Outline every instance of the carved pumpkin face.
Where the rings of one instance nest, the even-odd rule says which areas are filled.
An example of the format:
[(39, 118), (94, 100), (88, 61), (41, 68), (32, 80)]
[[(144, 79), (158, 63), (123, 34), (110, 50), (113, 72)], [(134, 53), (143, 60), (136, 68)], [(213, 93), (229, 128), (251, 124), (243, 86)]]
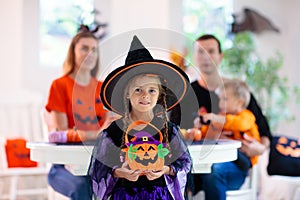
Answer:
[(276, 146), (276, 150), (282, 154), (286, 156), (296, 157), (300, 157), (300, 138), (297, 142), (297, 140), (292, 140), (285, 137), (280, 137)]
[(72, 95), (70, 97), (73, 102), (68, 104), (68, 113), (72, 113), (68, 117), (68, 123), (70, 127), (76, 126), (75, 127), (80, 130), (100, 130), (100, 125), (104, 122), (104, 118), (102, 117), (107, 111), (104, 110), (103, 105), (99, 96), (101, 86), (96, 80), (92, 79), (89, 84), (90, 85), (85, 86), (74, 84), (73, 89)]
[(164, 164), (164, 158), (160, 158), (158, 155), (158, 146), (154, 144), (143, 143), (145, 144), (141, 144), (133, 146), (133, 153), (129, 152), (127, 155), (127, 160), (129, 164), (129, 167), (133, 170), (140, 170), (138, 169), (145, 170), (161, 170)]
[(95, 108), (94, 108), (96, 103), (95, 102), (93, 99), (88, 101), (87, 98), (78, 98), (74, 104), (73, 105), (72, 110), (73, 108), (73, 113), (74, 119), (76, 123), (76, 127), (80, 129), (85, 129), (86, 126), (90, 126), (94, 127), (95, 126), (99, 126), (98, 124), (99, 116), (96, 115)]
[(153, 144), (144, 143), (144, 144), (135, 145), (135, 147), (137, 150), (136, 154), (137, 156), (136, 160), (139, 159), (140, 161), (147, 160), (145, 161), (150, 160), (154, 161), (155, 158), (157, 158), (157, 152), (158, 148), (157, 145)]
[(8, 167), (36, 167), (38, 163), (31, 160), (30, 159), (30, 151), (26, 146), (26, 140), (21, 138), (19, 139), (7, 139), (6, 142), (5, 148), (7, 160), (7, 163)]
[(126, 159), (128, 163), (130, 168), (133, 170), (161, 170), (164, 165), (164, 157), (169, 153), (168, 149), (163, 147), (162, 140), (162, 135), (160, 131), (159, 130), (160, 137), (160, 141), (156, 140), (150, 133), (143, 131), (137, 131), (134, 135), (134, 137), (129, 143), (127, 137), (127, 133), (125, 138), (127, 147), (124, 151), (126, 152)]

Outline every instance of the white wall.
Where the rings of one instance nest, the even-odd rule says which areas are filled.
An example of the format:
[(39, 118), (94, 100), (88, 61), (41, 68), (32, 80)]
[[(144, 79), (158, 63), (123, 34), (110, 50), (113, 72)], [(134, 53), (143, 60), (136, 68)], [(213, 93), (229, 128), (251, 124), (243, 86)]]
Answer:
[[(1, 15), (0, 22), (1, 31), (0, 48), (1, 69), (0, 78), (0, 91), (7, 90), (21, 90), (25, 88), (31, 90), (38, 92), (46, 97), (52, 80), (60, 75), (62, 69), (58, 68), (47, 68), (39, 66), (39, 35), (38, 31), (39, 15), (39, 0), (9, 0), (11, 1), (0, 0), (0, 11)], [(128, 51), (129, 46), (132, 36), (136, 29), (143, 33), (140, 29), (147, 28), (153, 28), (161, 30), (165, 30), (169, 29), (173, 31), (181, 32), (181, 15), (180, 11), (181, 4), (181, 0), (166, 0), (162, 1), (158, 0), (153, 1), (141, 0), (130, 0), (126, 1), (118, 0), (95, 0), (96, 9), (100, 10), (101, 13), (100, 18), (109, 23), (108, 35), (100, 46), (102, 69), (117, 56)], [(118, 38), (123, 44), (112, 42), (114, 38)], [(156, 35), (147, 34), (148, 40), (152, 37), (155, 41)], [(177, 44), (183, 45), (183, 41), (176, 39)], [(167, 44), (172, 40), (168, 39)], [(163, 33), (165, 38), (169, 38)]]
[(163, 58), (167, 55), (166, 51), (170, 50), (172, 47), (178, 49), (183, 49), (184, 38), (182, 34), (182, 12), (181, 10), (182, 0), (156, 0), (152, 1), (146, 0), (109, 0), (96, 0), (95, 6), (102, 14), (98, 16), (100, 21), (101, 20), (108, 23), (108, 37), (105, 37), (103, 41), (100, 42), (100, 46), (102, 70), (101, 79), (113, 68), (124, 64), (124, 57), (127, 53), (133, 36), (136, 34), (145, 46), (151, 50), (151, 52), (155, 58)]
[(59, 74), (60, 69), (54, 70), (47, 69), (39, 67), (38, 55), (39, 39), (38, 30), (39, 0), (9, 0), (11, 1), (1, 0), (0, 3), (0, 14), (1, 12), (0, 23), (1, 34), (0, 41), (0, 58), (1, 62), (0, 67), (1, 72), (0, 75), (0, 91), (2, 96), (2, 92), (17, 90), (17, 91), (26, 89), (35, 92), (40, 93), (45, 96), (47, 94), (49, 85), (52, 79)]
[[(0, 58), (1, 62), (0, 67), (0, 91), (7, 90), (14, 90), (29, 89), (40, 93), (46, 97), (48, 92), (49, 85), (53, 79), (60, 75), (61, 69), (56, 69), (40, 68), (38, 60), (38, 49), (39, 43), (38, 36), (38, 19), (39, 11), (38, 6), (39, 0), (0, 0), (0, 29), (1, 33), (0, 42)], [(146, 46), (150, 45), (154, 48), (160, 48), (169, 49), (171, 44), (175, 44), (175, 48), (180, 49), (182, 45), (181, 30), (182, 26), (181, 15), (181, 4), (182, 0), (155, 0), (151, 1), (145, 0), (96, 0), (96, 6), (101, 12), (101, 17), (107, 20), (109, 24), (109, 36), (103, 40), (100, 47), (101, 51), (102, 68), (105, 72), (104, 66), (108, 66), (117, 56), (121, 56), (127, 52), (132, 35), (135, 29), (147, 28), (147, 29), (136, 31), (142, 34), (146, 32), (146, 36), (141, 36)], [(281, 34), (271, 33), (264, 33), (258, 36), (259, 51), (264, 56), (273, 55), (274, 50), (280, 50), (284, 57), (284, 66), (282, 71), (282, 75), (288, 76), (292, 84), (300, 85), (300, 80), (298, 77), (300, 70), (297, 64), (300, 45), (300, 41), (298, 37), (300, 30), (299, 12), (300, 2), (296, 0), (291, 0), (287, 1), (281, 0), (266, 1), (252, 0), (235, 0), (235, 11), (241, 11), (242, 6), (248, 6), (256, 9), (270, 18), (281, 30)], [(298, 130), (300, 130), (300, 114), (298, 114), (299, 107), (291, 102), (291, 107), (293, 111), (297, 116), (297, 121), (290, 124), (283, 123), (280, 127), (279, 132), (299, 135)], [(115, 39), (122, 42), (117, 43), (111, 42)], [(159, 37), (153, 34), (159, 32)], [(121, 64), (124, 61), (119, 59)]]
[[(235, 6), (234, 10), (237, 12), (241, 12), (244, 7), (252, 8), (269, 18), (273, 23), (276, 26), (280, 29), (280, 33), (270, 32), (265, 32), (258, 35), (257, 36), (258, 53), (264, 58), (275, 55), (275, 51), (280, 51), (284, 58), (283, 66), (280, 75), (288, 78), (291, 86), (296, 85), (300, 87), (300, 82), (299, 75), (300, 69), (298, 64), (300, 48), (300, 41), (299, 37), (300, 33), (300, 20), (299, 22), (300, 14), (299, 10), (300, 6), (300, 1), (296, 0), (291, 0), (287, 1), (281, 0), (264, 1), (256, 0), (235, 0)], [(300, 112), (299, 114), (300, 105), (295, 104), (295, 99), (291, 96), (288, 105), (289, 109), (296, 118), (296, 120), (290, 123), (282, 122), (275, 134), (284, 134), (300, 136)], [(288, 108), (282, 108), (283, 110)], [(279, 116), (282, 113), (278, 113)]]
[(23, 14), (22, 10), (23, 4), (15, 2), (18, 0), (7, 1), (7, 2), (3, 3), (4, 1), (1, 2), (0, 10), (1, 16), (0, 21), (1, 19), (0, 28), (1, 33), (0, 42), (1, 46), (0, 51), (0, 64), (1, 68), (0, 83), (0, 87), (7, 89), (9, 88), (14, 89), (21, 87), (21, 71), (18, 69), (22, 62), (22, 22), (18, 19), (22, 18), (22, 14)]

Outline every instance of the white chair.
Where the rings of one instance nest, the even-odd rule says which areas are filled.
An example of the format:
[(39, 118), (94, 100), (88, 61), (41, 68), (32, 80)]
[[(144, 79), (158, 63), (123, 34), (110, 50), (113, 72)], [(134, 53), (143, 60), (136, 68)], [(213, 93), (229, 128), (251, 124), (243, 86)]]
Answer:
[[(247, 176), (245, 181), (244, 183), (239, 190), (235, 190), (227, 191), (226, 194), (226, 200), (256, 200), (257, 198), (258, 178), (258, 164), (257, 164), (249, 171), (249, 175)], [(195, 195), (195, 196), (187, 198), (190, 200), (203, 200), (205, 199), (204, 195), (204, 191), (200, 191), (200, 192)]]
[(25, 90), (21, 91), (10, 92), (0, 91), (0, 137), (22, 137), (29, 141), (42, 141), (43, 135), (41, 127), (40, 114), (40, 110), (43, 105), (43, 98), (39, 94)]
[(256, 165), (251, 168), (253, 169), (250, 169), (249, 174), (241, 188), (239, 190), (235, 190), (227, 191), (226, 194), (226, 200), (256, 200), (257, 198), (258, 180), (258, 164), (256, 164)]
[[(6, 139), (2, 138), (0, 138), (0, 160), (1, 164), (0, 169), (0, 178), (5, 179), (3, 178), (8, 178), (9, 182), (4, 184), (9, 184), (9, 190), (7, 194), (6, 195), (4, 191), (2, 191), (0, 195), (0, 199), (3, 199), (16, 200), (18, 196), (21, 197), (29, 195), (42, 196), (46, 197), (47, 192), (48, 190), (46, 184), (42, 185), (38, 187), (32, 187), (24, 189), (18, 187), (21, 178), (32, 176), (36, 177), (37, 176), (43, 176), (45, 177), (48, 172), (47, 168), (43, 166), (34, 167), (26, 168), (8, 168), (6, 155), (5, 146)], [(26, 185), (31, 185), (27, 183)]]
[[(0, 199), (5, 199), (14, 200), (18, 197), (21, 197), (29, 195), (38, 195), (39, 199), (43, 199), (39, 196), (43, 195), (46, 199), (47, 189), (48, 191), (46, 181), (48, 170), (45, 166), (39, 165), (38, 167), (26, 168), (8, 168), (5, 147), (6, 139), (21, 137), (29, 141), (42, 141), (43, 135), (41, 128), (39, 113), (42, 103), (42, 98), (39, 94), (24, 90), (20, 91), (0, 91), (0, 165)], [(33, 183), (29, 184), (24, 182), (29, 179), (34, 179)], [(36, 182), (41, 183), (37, 188)], [(19, 187), (26, 185), (25, 190), (24, 187)]]
[(265, 151), (263, 155), (259, 158), (260, 185), (259, 190), (259, 199), (262, 200), (276, 199), (285, 200), (299, 200), (300, 194), (300, 177), (283, 176), (279, 175), (268, 175), (267, 171), (267, 167), (269, 158), (269, 150)]

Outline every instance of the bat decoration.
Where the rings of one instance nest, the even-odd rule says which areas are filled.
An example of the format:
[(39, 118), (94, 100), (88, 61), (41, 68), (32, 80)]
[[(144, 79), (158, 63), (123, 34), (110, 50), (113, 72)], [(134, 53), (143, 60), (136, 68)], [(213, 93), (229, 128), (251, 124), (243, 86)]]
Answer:
[(243, 21), (239, 22), (238, 18), (241, 17), (237, 15), (233, 15), (234, 21), (232, 24), (231, 28), (231, 32), (234, 33), (236, 33), (244, 31), (250, 31), (254, 33), (260, 33), (264, 31), (274, 31), (279, 33), (280, 32), (278, 28), (274, 26), (272, 22), (264, 16), (257, 12), (249, 8), (245, 8), (243, 11)]
[(107, 23), (95, 23), (96, 25), (96, 27), (92, 29), (88, 26), (83, 24), (80, 24), (78, 31), (78, 32), (83, 31), (88, 31), (92, 33), (99, 39), (101, 39), (106, 35), (105, 28), (108, 26)]
[[(77, 29), (77, 33), (82, 32), (90, 32), (95, 35), (94, 36), (100, 40), (101, 39), (106, 36), (107, 32), (106, 27), (107, 29), (108, 24), (106, 23), (100, 22), (96, 20), (95, 20), (96, 15), (99, 15), (100, 13), (99, 11), (95, 10), (92, 11), (88, 13), (85, 13), (80, 7), (76, 6), (73, 7), (77, 9), (82, 13), (82, 14), (76, 17), (73, 17), (58, 19), (57, 23), (70, 23), (74, 26), (78, 27)], [(87, 19), (86, 21), (88, 14), (91, 18), (92, 16), (94, 19), (92, 22), (87, 23)], [(72, 37), (74, 33), (73, 32), (71, 34), (67, 34)]]

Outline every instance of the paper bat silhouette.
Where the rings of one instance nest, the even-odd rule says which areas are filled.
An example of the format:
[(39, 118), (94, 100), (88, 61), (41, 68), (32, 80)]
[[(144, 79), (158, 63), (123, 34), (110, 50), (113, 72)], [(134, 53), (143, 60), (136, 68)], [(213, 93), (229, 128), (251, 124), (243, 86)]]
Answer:
[(78, 32), (81, 31), (88, 31), (92, 33), (99, 39), (101, 39), (106, 35), (105, 28), (108, 26), (107, 23), (101, 23), (95, 22), (96, 26), (94, 29), (90, 29), (90, 27), (86, 25), (82, 24), (80, 24), (80, 28), (79, 26)]
[(236, 33), (244, 31), (250, 31), (256, 33), (260, 33), (267, 30), (278, 32), (280, 32), (278, 28), (273, 25), (271, 21), (257, 12), (251, 9), (247, 8), (245, 8), (244, 11), (244, 20), (241, 22), (237, 22), (237, 15), (233, 15), (234, 21), (231, 28), (232, 28), (231, 32), (234, 33)]

